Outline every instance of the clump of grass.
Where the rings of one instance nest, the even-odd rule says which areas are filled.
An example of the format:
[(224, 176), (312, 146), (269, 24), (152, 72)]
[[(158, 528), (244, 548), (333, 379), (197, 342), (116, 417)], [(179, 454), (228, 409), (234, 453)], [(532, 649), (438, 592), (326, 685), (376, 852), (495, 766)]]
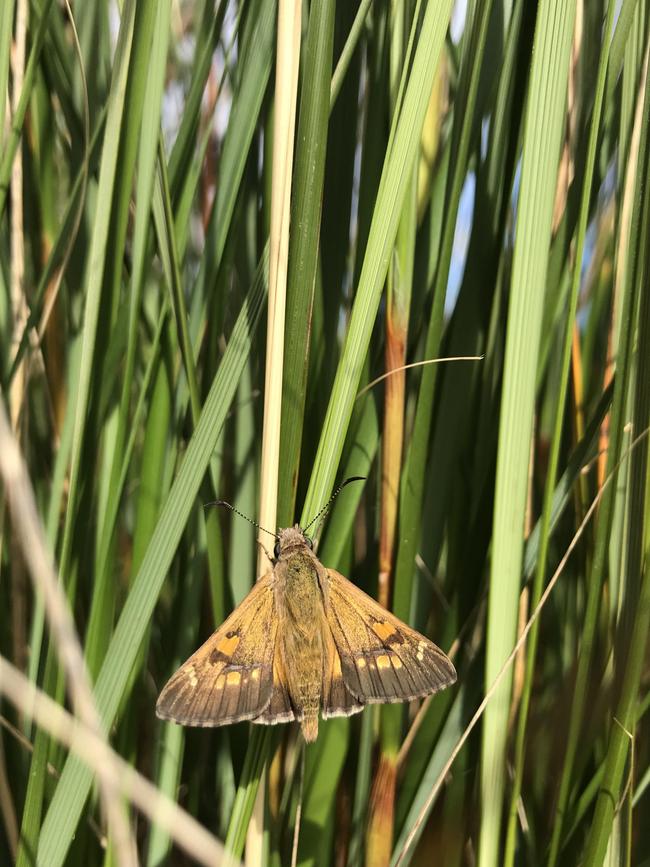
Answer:
[[(203, 863), (213, 863), (224, 840), (231, 857), (311, 864), (514, 863), (641, 863), (650, 853), (640, 820), (647, 800), (648, 748), (644, 668), (650, 610), (647, 432), (650, 422), (648, 355), (648, 20), (639, 3), (459, 3), (441, 2), (310, 4), (291, 51), (277, 53), (277, 5), (271, 1), (168, 4), (149, 0), (66, 4), (12, 0), (0, 8), (0, 94), (0, 190), (0, 379), (3, 396), (0, 621), (0, 862), (101, 864), (179, 862), (181, 848)], [(336, 500), (318, 554), (453, 653), (459, 684), (430, 702), (321, 723), (320, 739), (303, 753), (291, 726), (190, 731), (155, 720), (155, 697), (168, 676), (244, 595), (256, 577), (253, 530), (201, 505), (223, 497), (255, 517), (275, 503), (280, 525), (313, 518), (341, 477), (368, 477)], [(286, 272), (286, 318), (265, 352), (269, 254), (272, 277)], [(295, 127), (275, 88), (284, 68), (297, 83)], [(283, 168), (286, 180), (280, 235), (270, 228)], [(363, 390), (389, 370), (446, 356), (482, 359), (404, 368)], [(80, 742), (70, 735), (68, 711), (78, 718)], [(15, 467), (25, 465), (29, 484), (16, 486)], [(83, 656), (89, 681), (71, 676)], [(53, 568), (33, 569), (35, 553)]]

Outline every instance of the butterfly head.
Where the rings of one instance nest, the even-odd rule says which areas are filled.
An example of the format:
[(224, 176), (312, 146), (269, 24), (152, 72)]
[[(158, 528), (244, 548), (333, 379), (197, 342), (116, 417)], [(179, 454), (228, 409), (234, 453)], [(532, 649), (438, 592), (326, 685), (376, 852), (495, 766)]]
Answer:
[(313, 543), (312, 538), (308, 537), (300, 526), (297, 524), (293, 527), (280, 530), (274, 547), (274, 557), (276, 561), (284, 557), (293, 553), (297, 550), (306, 548), (313, 549)]

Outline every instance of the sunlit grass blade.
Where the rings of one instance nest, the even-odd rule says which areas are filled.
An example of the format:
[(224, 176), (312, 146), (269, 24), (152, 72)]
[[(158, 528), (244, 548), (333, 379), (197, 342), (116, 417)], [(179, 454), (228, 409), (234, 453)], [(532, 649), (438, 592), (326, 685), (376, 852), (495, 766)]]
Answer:
[[(539, 602), (546, 577), (551, 512), (561, 444), (565, 402), (568, 390), (570, 367), (580, 284), (580, 273), (590, 206), (593, 175), (608, 61), (609, 34), (613, 20), (613, 5), (610, 4), (599, 65), (596, 95), (591, 127), (576, 243), (574, 271), (568, 308), (562, 359), (561, 380), (557, 389), (554, 429), (544, 494), (541, 531), (541, 544), (530, 602), (530, 610), (534, 610)], [(514, 775), (508, 820), (505, 854), (505, 863), (508, 867), (514, 863), (516, 830), (523, 771), (525, 739), (537, 648), (539, 623), (535, 623), (528, 642), (525, 679), (519, 712), (515, 751)]]
[[(517, 208), (517, 226), (511, 282), (500, 416), (486, 650), (486, 683), (491, 685), (514, 643), (522, 563), (524, 516), (529, 475), (530, 443), (533, 426), (538, 347), (540, 340), (555, 184), (564, 118), (563, 94), (566, 88), (568, 64), (575, 10), (572, 5), (543, 0), (539, 7), (527, 114), (524, 133), (521, 184)], [(486, 866), (501, 863), (499, 854), (503, 792), (505, 784), (505, 751), (512, 676), (505, 678), (485, 712), (482, 739), (481, 796), (482, 805), (479, 858)], [(541, 105), (549, 105), (550, 111), (541, 110)]]

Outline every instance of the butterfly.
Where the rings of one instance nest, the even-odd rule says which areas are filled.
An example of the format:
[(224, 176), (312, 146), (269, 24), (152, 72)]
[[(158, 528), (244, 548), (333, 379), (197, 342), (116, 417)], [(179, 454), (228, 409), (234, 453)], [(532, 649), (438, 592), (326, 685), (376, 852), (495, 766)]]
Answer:
[(246, 597), (211, 637), (184, 663), (163, 688), (156, 705), (157, 716), (184, 725), (213, 727), (249, 720), (254, 723), (271, 724), (299, 721), (305, 742), (316, 741), (320, 713), (324, 719), (355, 714), (369, 704), (403, 702), (432, 694), (456, 682), (456, 672), (449, 658), (434, 643), (398, 619), (335, 570), (324, 567), (314, 552), (312, 541), (298, 525), (278, 532), (272, 569), (258, 581)]

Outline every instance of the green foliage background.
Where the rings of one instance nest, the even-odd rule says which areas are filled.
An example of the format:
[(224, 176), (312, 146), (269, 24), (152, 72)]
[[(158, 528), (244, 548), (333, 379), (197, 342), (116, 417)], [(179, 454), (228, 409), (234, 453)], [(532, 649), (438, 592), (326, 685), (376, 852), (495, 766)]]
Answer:
[[(430, 704), (400, 761), (393, 811), (392, 864), (650, 864), (650, 839), (641, 817), (648, 809), (649, 762), (647, 637), (650, 615), (650, 507), (646, 437), (650, 413), (649, 171), (648, 2), (481, 0), (459, 4), (450, 36), (451, 2), (305, 2), (292, 203), (278, 513), (281, 525), (311, 518), (345, 475), (368, 476), (337, 499), (321, 543), (320, 558), (374, 594), (377, 584), (384, 386), (356, 395), (384, 370), (387, 300), (408, 298), (407, 361), (480, 354), (482, 361), (427, 365), (406, 373), (405, 444), (393, 576), (394, 610), (455, 654), (459, 683)], [(298, 798), (303, 797), (298, 864), (364, 864), (365, 829), (378, 807), (369, 794), (379, 751), (402, 746), (415, 709), (380, 717), (378, 712), (322, 723), (318, 743), (307, 749), (302, 790), (294, 736), (288, 727), (188, 731), (155, 719), (155, 698), (169, 675), (244, 596), (255, 578), (254, 528), (201, 505), (223, 497), (256, 516), (262, 422), (276, 7), (272, 0), (159, 2), (90, 0), (73, 6), (80, 55), (64, 5), (52, 0), (30, 0), (25, 81), (16, 110), (0, 114), (0, 372), (4, 404), (13, 414), (46, 532), (82, 641), (99, 711), (113, 747), (240, 855), (263, 766), (272, 768), (262, 838), (267, 864), (289, 863)], [(95, 865), (117, 861), (98, 829), (102, 821), (90, 771), (4, 701), (0, 734), (0, 863)], [(10, 515), (2, 509), (0, 652), (59, 702), (67, 701), (57, 653), (13, 538)], [(579, 538), (515, 665), (510, 666), (434, 799), (434, 783), (577, 533)], [(187, 863), (163, 831), (133, 815), (143, 864)], [(0, 9), (0, 95), (13, 85), (10, 57), (19, 0), (5, 0)], [(18, 151), (23, 161), (22, 223), (10, 182)], [(459, 210), (463, 190), (473, 189), (473, 207)], [(454, 251), (454, 238), (465, 235), (466, 253)], [(16, 284), (27, 305), (19, 317)], [(595, 516), (581, 525), (597, 495)]]

